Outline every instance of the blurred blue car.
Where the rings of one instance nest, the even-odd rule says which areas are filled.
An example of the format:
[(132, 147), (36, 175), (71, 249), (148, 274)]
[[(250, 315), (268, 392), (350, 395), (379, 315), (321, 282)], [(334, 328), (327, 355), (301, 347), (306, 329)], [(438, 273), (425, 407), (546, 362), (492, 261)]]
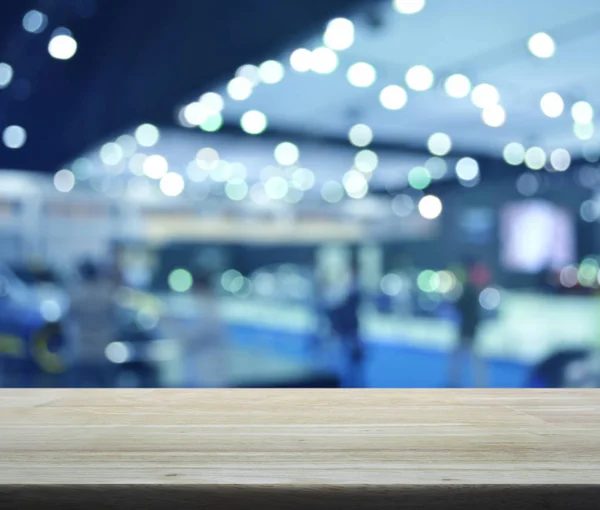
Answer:
[(4, 368), (10, 365), (11, 360), (48, 373), (58, 373), (63, 369), (59, 358), (55, 353), (61, 341), (60, 319), (62, 315), (59, 304), (40, 296), (34, 287), (26, 285), (8, 266), (0, 264), (0, 357), (4, 362)]

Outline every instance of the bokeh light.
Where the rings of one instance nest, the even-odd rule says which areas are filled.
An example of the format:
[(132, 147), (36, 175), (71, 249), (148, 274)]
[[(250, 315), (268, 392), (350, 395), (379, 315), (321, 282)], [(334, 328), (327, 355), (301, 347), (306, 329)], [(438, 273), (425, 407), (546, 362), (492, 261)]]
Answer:
[(220, 158), (219, 154), (214, 148), (210, 147), (204, 147), (197, 152), (196, 157), (196, 163), (201, 170), (211, 171), (217, 168)]
[(264, 187), (265, 192), (268, 197), (273, 200), (280, 200), (284, 198), (288, 192), (289, 186), (288, 182), (282, 177), (277, 175), (271, 177), (265, 182)]
[(284, 79), (285, 73), (285, 69), (283, 65), (279, 62), (274, 60), (268, 60), (261, 64), (258, 70), (260, 79), (263, 83), (268, 84), (274, 84), (278, 83)]
[(289, 166), (294, 164), (298, 161), (299, 157), (299, 151), (298, 147), (294, 144), (290, 142), (283, 142), (275, 147), (274, 154), (275, 159), (281, 166)]
[(77, 50), (77, 41), (70, 35), (60, 34), (52, 37), (48, 46), (48, 51), (53, 58), (60, 60), (67, 60), (73, 57)]
[(426, 168), (422, 166), (418, 166), (411, 169), (408, 174), (408, 182), (411, 187), (418, 190), (422, 190), (428, 187), (431, 183), (431, 176)]
[(461, 74), (455, 74), (450, 76), (445, 80), (444, 87), (445, 91), (450, 97), (457, 98), (463, 98), (467, 97), (470, 93), (472, 87), (470, 79), (466, 76)]
[(309, 71), (312, 67), (312, 57), (313, 55), (311, 51), (305, 48), (299, 48), (292, 53), (290, 57), (290, 64), (293, 69), (298, 72), (305, 72)]
[(339, 62), (337, 54), (329, 48), (325, 47), (319, 47), (312, 52), (311, 67), (312, 71), (319, 74), (329, 74), (333, 72), (337, 69)]
[(402, 108), (406, 105), (408, 97), (405, 89), (400, 86), (396, 85), (388, 85), (380, 92), (379, 99), (383, 107), (390, 110), (398, 110)]
[(580, 215), (583, 220), (590, 223), (600, 220), (600, 205), (596, 201), (592, 200), (586, 200), (581, 204), (580, 209)]
[(419, 13), (425, 6), (425, 0), (393, 0), (393, 6), (396, 11), (400, 13), (409, 15)]
[(463, 181), (472, 181), (478, 178), (479, 174), (479, 166), (476, 160), (470, 157), (466, 157), (460, 159), (456, 164), (455, 168), (457, 177)]
[(425, 166), (431, 175), (432, 179), (440, 179), (446, 175), (448, 168), (448, 166), (445, 160), (439, 157), (434, 157), (429, 158), (426, 162)]
[(225, 188), (225, 193), (227, 197), (231, 200), (236, 201), (240, 201), (244, 199), (248, 195), (249, 189), (248, 184), (242, 179), (232, 179), (226, 183)]
[(493, 287), (488, 287), (481, 291), (479, 298), (479, 302), (481, 307), (485, 309), (490, 311), (495, 310), (500, 306), (501, 300), (501, 294), (499, 290)]
[(366, 149), (358, 152), (355, 157), (354, 164), (357, 170), (361, 171), (359, 172), (369, 173), (373, 172), (378, 166), (379, 159), (377, 155), (374, 151)]
[(364, 197), (368, 192), (368, 182), (364, 174), (356, 170), (349, 170), (344, 176), (342, 181), (345, 191), (350, 198), (359, 199)]
[(252, 93), (253, 89), (252, 82), (248, 79), (244, 77), (235, 77), (228, 83), (227, 88), (227, 92), (229, 96), (233, 99), (237, 101), (242, 101), (248, 99)]
[(513, 166), (517, 166), (523, 164), (525, 157), (525, 147), (521, 143), (515, 142), (511, 142), (504, 147), (503, 153), (503, 157), (505, 162)]
[(566, 149), (560, 148), (553, 151), (550, 156), (550, 162), (553, 168), (557, 171), (566, 171), (569, 167), (571, 163), (571, 155)]
[(119, 164), (122, 160), (124, 156), (122, 147), (118, 143), (110, 142), (103, 145), (100, 150), (99, 155), (102, 162), (106, 165), (111, 166)]
[[(252, 83), (253, 87), (257, 86), (262, 80), (264, 83), (268, 83), (268, 81), (263, 80), (261, 74), (260, 68), (252, 64), (245, 64), (240, 67), (236, 72), (235, 77), (243, 77), (247, 79)], [(268, 61), (266, 66), (267, 70), (266, 74), (269, 75), (269, 64), (274, 61)], [(220, 112), (222, 110), (218, 108), (214, 113)], [(199, 101), (202, 103), (202, 100)]]
[(497, 89), (492, 85), (486, 83), (482, 83), (474, 87), (471, 93), (471, 99), (474, 105), (478, 107), (483, 109), (488, 108), (498, 103), (500, 99), (500, 95)]
[(347, 72), (347, 80), (354, 86), (364, 88), (371, 86), (376, 80), (377, 74), (375, 69), (372, 65), (365, 62), (359, 62), (350, 66)]
[(485, 107), (482, 112), (482, 119), (485, 124), (491, 127), (497, 128), (501, 126), (505, 123), (506, 119), (506, 113), (503, 107), (499, 104), (496, 104)]
[(442, 202), (437, 196), (433, 195), (426, 195), (419, 200), (418, 208), (419, 212), (423, 218), (432, 220), (440, 216), (442, 212), (443, 208)]
[(215, 92), (206, 92), (200, 97), (199, 101), (203, 108), (205, 108), (209, 115), (219, 113), (223, 110), (224, 106), (224, 101), (223, 97), (219, 94)]
[(428, 150), (434, 155), (439, 156), (443, 156), (447, 155), (450, 151), (452, 147), (452, 143), (451, 139), (447, 134), (443, 133), (433, 133), (429, 138), (427, 144)]
[(13, 68), (9, 64), (4, 62), (0, 62), (0, 89), (6, 88), (11, 82), (13, 77)]
[(137, 142), (134, 136), (129, 135), (125, 133), (117, 138), (116, 142), (120, 147), (123, 153), (124, 157), (130, 158), (132, 156), (136, 153), (138, 146)]
[(554, 118), (558, 117), (563, 114), (564, 108), (564, 102), (562, 98), (558, 93), (554, 92), (549, 92), (544, 95), (540, 101), (540, 105), (543, 113), (550, 118)]
[(350, 128), (348, 136), (349, 140), (351, 144), (357, 147), (366, 147), (372, 142), (373, 138), (373, 133), (372, 129), (368, 126), (364, 124), (356, 124)]
[(345, 18), (336, 18), (329, 22), (324, 33), (323, 40), (324, 44), (329, 48), (333, 50), (340, 51), (347, 49), (354, 43), (354, 24), (349, 20)]
[(530, 52), (535, 56), (539, 58), (551, 58), (555, 53), (555, 43), (551, 36), (544, 32), (540, 32), (535, 34), (529, 38), (527, 45)]
[(592, 139), (594, 135), (595, 131), (595, 127), (593, 123), (583, 124), (575, 123), (573, 126), (573, 132), (577, 138), (583, 141), (587, 141)]
[(67, 169), (60, 169), (54, 176), (53, 180), (54, 186), (56, 190), (63, 193), (67, 193), (74, 189), (75, 183), (75, 178), (74, 173)]
[(48, 23), (48, 19), (46, 15), (39, 11), (34, 9), (29, 11), (24, 15), (22, 23), (24, 29), (28, 32), (36, 34), (42, 32), (46, 27)]
[(594, 115), (594, 110), (591, 104), (585, 101), (578, 101), (572, 105), (571, 112), (572, 117), (575, 122), (581, 124), (588, 124), (592, 122)]
[(160, 133), (158, 128), (152, 124), (146, 123), (137, 127), (135, 131), (135, 138), (138, 144), (143, 147), (151, 147), (157, 144), (160, 138)]
[(5, 128), (3, 132), (2, 139), (5, 146), (11, 149), (18, 149), (22, 148), (25, 144), (27, 139), (27, 133), (25, 129), (21, 126), (15, 125), (10, 125)]
[(160, 189), (164, 195), (171, 197), (175, 197), (179, 195), (183, 192), (185, 185), (184, 179), (177, 173), (173, 172), (169, 172), (161, 178), (160, 183)]
[(408, 87), (416, 91), (425, 91), (431, 88), (434, 83), (434, 76), (432, 71), (427, 66), (421, 65), (416, 65), (408, 70), (405, 77), (406, 83)]
[(527, 167), (533, 170), (539, 170), (543, 168), (546, 162), (547, 158), (545, 151), (541, 148), (535, 146), (528, 149), (525, 154), (525, 163)]
[(321, 190), (321, 195), (324, 201), (332, 204), (340, 202), (344, 196), (344, 191), (343, 187), (339, 182), (335, 181), (327, 181), (322, 185)]
[(517, 191), (521, 194), (525, 196), (530, 197), (534, 195), (539, 191), (540, 187), (540, 183), (538, 178), (536, 174), (529, 172), (521, 175), (517, 178), (516, 185)]
[(173, 292), (183, 293), (188, 292), (192, 288), (193, 284), (193, 279), (192, 275), (188, 270), (181, 268), (177, 268), (170, 272), (168, 276), (168, 284), (170, 288)]
[(167, 174), (168, 170), (168, 163), (165, 157), (161, 155), (155, 154), (149, 156), (144, 160), (143, 165), (144, 174), (148, 177), (156, 180), (160, 179)]
[(262, 133), (266, 130), (268, 122), (265, 114), (259, 111), (255, 110), (250, 111), (246, 112), (242, 115), (240, 122), (242, 128), (247, 134), (257, 135)]
[(407, 217), (415, 210), (415, 203), (412, 197), (405, 194), (401, 194), (394, 197), (391, 202), (391, 208), (393, 213), (397, 216), (402, 218)]
[(209, 115), (206, 119), (201, 122), (199, 126), (203, 131), (210, 132), (215, 132), (219, 130), (223, 125), (224, 120), (220, 112), (215, 114)]

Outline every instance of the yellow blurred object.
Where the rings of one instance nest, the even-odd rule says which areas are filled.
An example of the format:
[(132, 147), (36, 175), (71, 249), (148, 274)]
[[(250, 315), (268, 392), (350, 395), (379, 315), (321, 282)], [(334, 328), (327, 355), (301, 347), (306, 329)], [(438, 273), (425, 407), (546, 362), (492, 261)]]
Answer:
[(20, 338), (18, 336), (5, 334), (0, 334), (0, 355), (5, 355), (17, 357), (24, 357), (26, 353), (26, 346), (24, 341)]
[(66, 370), (66, 366), (59, 354), (49, 351), (49, 341), (53, 333), (52, 328), (55, 325), (47, 325), (35, 333), (32, 339), (31, 352), (32, 357), (41, 369), (46, 372), (52, 374), (57, 374), (62, 373)]

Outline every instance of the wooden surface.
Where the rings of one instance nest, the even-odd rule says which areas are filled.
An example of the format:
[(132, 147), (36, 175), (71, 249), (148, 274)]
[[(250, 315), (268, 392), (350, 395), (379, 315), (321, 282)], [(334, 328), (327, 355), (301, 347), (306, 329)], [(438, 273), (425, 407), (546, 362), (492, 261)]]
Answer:
[(209, 390), (0, 390), (0, 508), (23, 508), (52, 503), (61, 508), (88, 506), (131, 508), (211, 508), (459, 508), (472, 503), (497, 508), (587, 508), (600, 508), (600, 392), (596, 390), (557, 391), (537, 390)]

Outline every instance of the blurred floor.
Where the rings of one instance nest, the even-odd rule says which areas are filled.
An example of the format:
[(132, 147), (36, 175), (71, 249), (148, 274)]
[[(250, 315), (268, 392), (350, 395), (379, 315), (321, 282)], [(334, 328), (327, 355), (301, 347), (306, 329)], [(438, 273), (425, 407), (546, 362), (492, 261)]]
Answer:
[[(366, 364), (366, 383), (368, 387), (386, 388), (390, 387), (445, 387), (448, 365), (448, 353), (436, 350), (415, 348), (401, 345), (368, 342)], [(238, 326), (231, 328), (233, 340), (236, 347), (242, 349), (252, 346), (262, 352), (268, 352), (272, 356), (277, 355), (288, 362), (308, 365), (315, 364), (323, 369), (337, 372), (341, 371), (339, 350), (335, 342), (328, 342), (320, 353), (310, 349), (310, 339), (305, 336), (287, 333), (271, 332), (256, 328)], [(523, 364), (498, 360), (488, 360), (490, 387), (523, 387), (531, 368)], [(471, 386), (471, 379), (467, 376), (462, 386)]]

